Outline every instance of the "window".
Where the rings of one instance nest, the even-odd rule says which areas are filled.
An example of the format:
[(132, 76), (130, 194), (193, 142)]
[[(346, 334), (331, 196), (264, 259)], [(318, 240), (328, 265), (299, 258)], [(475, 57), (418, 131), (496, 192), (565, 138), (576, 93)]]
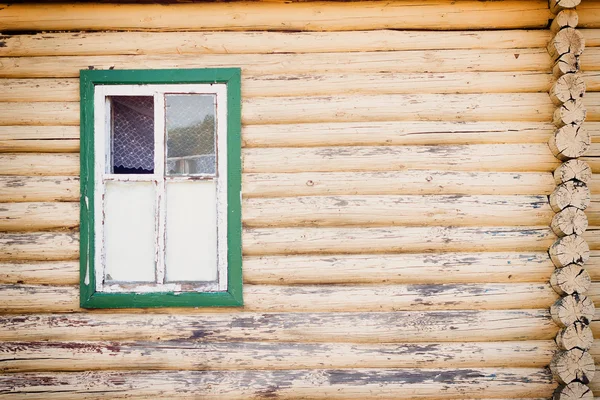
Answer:
[(189, 69), (185, 70), (81, 70), (81, 306), (87, 308), (242, 306), (241, 247), (241, 206), (240, 69)]

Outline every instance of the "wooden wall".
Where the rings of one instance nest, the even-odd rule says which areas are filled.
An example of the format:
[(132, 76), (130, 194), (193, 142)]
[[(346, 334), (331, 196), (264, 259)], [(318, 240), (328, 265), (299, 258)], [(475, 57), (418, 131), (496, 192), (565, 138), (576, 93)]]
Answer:
[[(584, 35), (588, 35), (593, 29), (600, 27), (600, 2), (588, 2), (585, 6), (586, 8), (579, 14), (586, 29), (581, 30)], [(600, 209), (600, 170), (593, 168), (593, 181), (591, 185), (592, 199), (590, 208), (593, 213)], [(586, 96), (590, 96), (590, 99), (584, 100), (586, 106), (592, 114), (597, 113), (600, 109), (600, 104), (596, 104), (592, 99), (596, 96), (600, 96), (600, 86), (594, 84), (586, 78), (587, 90)], [(596, 165), (600, 159), (600, 135), (596, 133), (592, 132), (592, 145), (584, 158), (591, 166)], [(600, 261), (600, 254), (592, 251), (590, 263), (590, 273), (593, 281), (592, 286), (600, 284), (600, 276), (595, 270)], [(597, 396), (600, 394), (600, 377), (597, 364), (597, 371), (595, 379), (590, 386)], [(586, 51), (594, 52), (600, 49), (600, 43), (590, 41), (586, 41)], [(600, 313), (597, 309), (595, 319), (592, 325), (596, 338), (598, 338), (597, 329), (600, 318)], [(592, 234), (596, 237), (600, 237), (600, 228), (591, 226), (588, 229), (588, 234)], [(600, 365), (600, 348), (592, 351), (596, 363)], [(591, 74), (589, 66), (581, 68), (586, 76)], [(599, 299), (594, 299), (597, 306)], [(591, 126), (586, 121), (585, 126)]]
[[(547, 367), (557, 346), (552, 342), (558, 328), (549, 316), (549, 307), (558, 297), (547, 283), (554, 267), (546, 252), (556, 238), (548, 226), (553, 215), (546, 197), (556, 188), (551, 172), (559, 165), (546, 144), (552, 132), (552, 104), (547, 93), (552, 82), (550, 58), (545, 47), (550, 38), (546, 1), (454, 1), (343, 3), (231, 3), (130, 6), (48, 6), (14, 5), (0, 9), (0, 48), (0, 353), (0, 398), (157, 398), (198, 397), (221, 399), (278, 398), (387, 399), (550, 398), (555, 387)], [(81, 310), (78, 306), (79, 69), (94, 68), (189, 68), (239, 65), (243, 71), (243, 232), (244, 309)], [(591, 227), (585, 235), (593, 254), (586, 267), (595, 282), (589, 295), (600, 301), (600, 1), (585, 0), (578, 14), (588, 46), (581, 61), (587, 84), (588, 128), (596, 140), (586, 159), (595, 171), (592, 204), (586, 211)], [(600, 316), (591, 326), (600, 338)], [(591, 352), (600, 357), (600, 341)], [(591, 386), (600, 393), (599, 378)]]

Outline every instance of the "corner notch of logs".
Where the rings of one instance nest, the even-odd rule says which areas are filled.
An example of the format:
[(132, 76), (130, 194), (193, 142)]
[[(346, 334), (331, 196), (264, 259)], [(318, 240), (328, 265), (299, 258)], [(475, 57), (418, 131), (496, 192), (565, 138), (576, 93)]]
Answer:
[(591, 138), (583, 126), (586, 115), (583, 99), (586, 87), (579, 72), (580, 64), (579, 59), (585, 49), (585, 41), (582, 34), (577, 30), (578, 18), (575, 8), (581, 0), (549, 0), (550, 11), (555, 15), (550, 27), (554, 35), (548, 44), (547, 49), (554, 62), (553, 74), (556, 79), (549, 92), (550, 98), (556, 106), (553, 119), (556, 129), (549, 141), (549, 147), (556, 158), (563, 162), (555, 171), (554, 176), (557, 187), (548, 199), (555, 214), (550, 226), (558, 238), (549, 249), (549, 255), (556, 268), (549, 283), (561, 297), (552, 306), (550, 312), (555, 323), (561, 328), (556, 337), (557, 350), (550, 364), (551, 372), (559, 385), (554, 394), (554, 400), (593, 399), (593, 394), (588, 385), (593, 378), (595, 371), (594, 361), (590, 351), (593, 341), (593, 334), (589, 325), (594, 315), (594, 304), (586, 294), (591, 284), (590, 276), (583, 266), (590, 256), (589, 246), (581, 235), (587, 230), (588, 222), (585, 211), (590, 202), (590, 190), (587, 186), (592, 176), (590, 166), (579, 159), (590, 148)]

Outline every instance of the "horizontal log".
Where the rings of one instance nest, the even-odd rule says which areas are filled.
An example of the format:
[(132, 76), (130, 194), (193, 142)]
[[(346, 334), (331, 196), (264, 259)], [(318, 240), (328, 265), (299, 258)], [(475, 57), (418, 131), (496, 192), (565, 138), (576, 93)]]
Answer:
[[(311, 33), (279, 32), (114, 32), (51, 32), (34, 34), (6, 35), (1, 38), (0, 57), (45, 56), (76, 56), (164, 54), (248, 54), (345, 52), (464, 49), (541, 48), (546, 46), (551, 37), (551, 33), (543, 30), (513, 30), (460, 32), (379, 30), (373, 31), (315, 32)], [(590, 47), (590, 37), (595, 37), (595, 30), (582, 31)]]
[(35, 373), (9, 374), (0, 375), (0, 386), (9, 387), (5, 398), (26, 397), (33, 399), (97, 399), (109, 397), (116, 399), (142, 399), (154, 397), (158, 393), (168, 398), (239, 399), (299, 398), (322, 399), (435, 399), (480, 398), (482, 394), (496, 398), (502, 397), (517, 398), (531, 395), (551, 397), (556, 385), (547, 370), (538, 368), (498, 368), (474, 369), (361, 369), (258, 371), (212, 371), (116, 372)]
[[(340, 147), (287, 148), (284, 153), (280, 148), (243, 149), (243, 172), (260, 173), (309, 172), (392, 171), (407, 169), (419, 169), (453, 171), (542, 172), (553, 172), (561, 163), (549, 151), (547, 144), (530, 144), (466, 145), (438, 146), (394, 146), (364, 147), (360, 146)], [(19, 154), (0, 154), (0, 175), (51, 175), (79, 175), (79, 154)], [(600, 162), (592, 157), (588, 160), (594, 171), (600, 172)], [(423, 160), (428, 160), (424, 165)]]
[[(539, 122), (550, 120), (555, 108), (546, 93), (539, 93), (500, 94), (435, 94), (359, 95), (318, 96), (304, 97), (270, 97), (250, 98), (242, 101), (242, 124), (303, 123), (349, 121), (414, 120), (417, 114), (420, 121), (496, 121), (509, 120)], [(0, 125), (77, 125), (79, 121), (79, 102), (38, 102), (34, 103), (14, 102), (5, 102), (0, 105)], [(589, 112), (592, 121), (593, 112)]]
[[(551, 59), (545, 48), (517, 49), (478, 49), (358, 52), (303, 54), (215, 54), (203, 55), (200, 64), (197, 55), (140, 55), (5, 57), (0, 58), (0, 78), (78, 78), (80, 69), (117, 69), (227, 67), (240, 67), (244, 76), (274, 74), (291, 74), (333, 72), (345, 73), (356, 72), (378, 72), (382, 71), (407, 73), (482, 72), (505, 72), (509, 71), (550, 72), (552, 65)], [(597, 71), (596, 62), (600, 56), (600, 50), (591, 47), (581, 58), (586, 70)]]
[[(407, 195), (411, 194), (430, 195), (473, 195), (477, 194), (486, 195), (549, 195), (556, 188), (551, 173), (467, 172), (446, 172), (422, 170), (405, 170), (407, 171), (373, 172), (320, 172), (267, 174), (267, 173), (256, 174), (252, 173), (242, 174), (242, 192), (245, 199), (260, 197), (278, 197), (342, 195)], [(0, 188), (2, 188), (2, 178), (0, 178)]]
[(586, 271), (590, 274), (591, 279), (594, 281), (600, 281), (600, 252), (592, 250), (590, 253), (590, 259), (586, 262), (585, 267)]
[(32, 176), (38, 175), (47, 176), (54, 176), (58, 175), (75, 176), (79, 175), (79, 154), (66, 154), (62, 153), (54, 154), (23, 154), (11, 153), (9, 154), (0, 154), (0, 175), (17, 176), (21, 175)]
[[(510, 122), (496, 121), (492, 122), (474, 121), (465, 122), (445, 121), (390, 121), (370, 122), (344, 122), (260, 125), (247, 125), (242, 128), (242, 138), (244, 147), (294, 147), (372, 145), (436, 145), (469, 144), (526, 143), (546, 143), (556, 128), (549, 122)], [(586, 129), (592, 134), (596, 133), (595, 126), (586, 124)]]
[(21, 284), (25, 283), (30, 284), (63, 285), (73, 285), (79, 283), (79, 261), (56, 261), (54, 262), (0, 262), (0, 283), (7, 284)]
[[(583, 34), (586, 41), (586, 46), (588, 49), (592, 47), (599, 47), (600, 45), (600, 29), (592, 29), (589, 28), (585, 29), (580, 29), (581, 33)], [(578, 23), (577, 27), (580, 28), (579, 23), (579, 12), (578, 14)], [(584, 3), (584, 5), (588, 5), (586, 4)], [(577, 10), (574, 11), (577, 12)]]
[[(555, 269), (546, 252), (530, 253), (487, 253), (448, 253), (426, 254), (306, 256), (297, 256), (245, 257), (243, 261), (244, 271), (244, 283), (251, 284), (283, 285), (298, 284), (362, 284), (366, 283), (409, 284), (525, 283), (546, 283)], [(32, 284), (71, 285), (79, 283), (79, 263), (75, 261), (62, 261), (58, 262), (8, 262), (0, 263), (0, 283), (9, 284)], [(592, 252), (592, 259), (585, 266), (596, 279), (600, 281), (600, 264), (596, 252)]]
[(42, 261), (51, 260), (71, 260), (79, 258), (79, 233), (55, 232), (51, 232), (41, 233), (37, 232), (35, 233), (0, 233), (0, 261), (5, 261), (38, 260)]
[[(475, 72), (453, 73), (382, 73), (340, 73), (269, 75), (248, 76), (242, 79), (242, 91), (244, 98), (276, 96), (306, 96), (344, 94), (395, 94), (430, 93), (453, 94), (546, 92), (550, 89), (553, 78), (551, 74), (528, 72)], [(79, 101), (79, 82), (73, 79), (39, 79), (8, 79), (0, 80), (0, 101), (6, 102), (65, 101)]]
[[(244, 225), (248, 227), (344, 226), (449, 226), (514, 226), (543, 225), (548, 223), (554, 215), (545, 196), (437, 196), (355, 196), (278, 198), (268, 199), (250, 199), (243, 201), (242, 212)], [(79, 223), (79, 204), (73, 202), (20, 203), (5, 203), (0, 206), (0, 231), (27, 231), (77, 227)]]
[(600, 231), (600, 227), (598, 226), (589, 226), (585, 233), (582, 235), (585, 240), (589, 246), (591, 250), (600, 250), (600, 237), (598, 234)]
[(79, 152), (79, 140), (74, 140), (69, 139), (65, 140), (20, 140), (0, 141), (0, 153), (5, 152), (11, 153), (20, 152), (34, 152), (57, 153)]
[(77, 201), (79, 198), (79, 189), (80, 183), (78, 177), (68, 176), (46, 176), (42, 177), (32, 176), (0, 176), (0, 202), (35, 202), (44, 201), (48, 202), (61, 201)]
[(306, 254), (364, 253), (401, 252), (480, 251), (539, 251), (548, 249), (557, 238), (549, 227), (512, 227), (508, 228), (492, 227), (465, 228), (447, 227), (397, 227), (375, 228), (267, 228), (245, 229), (243, 235), (243, 254), (248, 255)]
[[(419, 169), (453, 171), (539, 172), (553, 172), (561, 163), (554, 157), (545, 143), (535, 144), (420, 146), (391, 146), (369, 147), (354, 146), (342, 147), (288, 148), (283, 151), (278, 148), (256, 148), (243, 150), (243, 172), (262, 173), (309, 172), (391, 171), (409, 169)], [(600, 161), (589, 160), (593, 170), (600, 172)], [(2, 164), (0, 154), (0, 169)]]
[[(243, 261), (244, 273), (244, 282), (254, 284), (280, 284), (284, 285), (301, 284), (375, 283), (436, 284), (470, 283), (547, 282), (554, 270), (554, 266), (545, 250), (540, 252), (488, 253), (454, 253), (365, 255), (299, 256), (285, 256), (245, 257)], [(589, 265), (595, 265), (593, 269), (589, 269), (591, 275), (600, 281), (600, 254), (592, 251), (592, 260)]]
[(21, 202), (19, 203), (6, 203), (0, 204), (0, 231), (26, 231), (47, 230), (61, 228), (74, 228), (79, 226), (79, 203), (75, 202)]
[(0, 104), (0, 125), (79, 125), (79, 102), (37, 102), (33, 103), (15, 102), (6, 102)]
[[(321, 285), (309, 286), (286, 286), (244, 285), (244, 311), (261, 312), (379, 312), (402, 311), (465, 310), (496, 310), (532, 308), (549, 308), (559, 297), (547, 283), (508, 284), (459, 284), (391, 285), (325, 286)], [(44, 313), (77, 312), (86, 311), (79, 308), (79, 286), (1, 285), (0, 290), (0, 313)], [(214, 308), (210, 312), (234, 312), (238, 309)], [(195, 309), (200, 313), (207, 310)]]
[(590, 1), (583, 1), (577, 8), (579, 16), (579, 28), (600, 28), (600, 5), (598, 2)]
[(118, 341), (135, 340), (144, 341), (184, 339), (188, 341), (211, 342), (254, 341), (374, 343), (442, 342), (478, 342), (544, 340), (553, 340), (558, 330), (551, 318), (548, 309), (528, 310), (444, 311), (352, 313), (195, 313), (191, 315), (153, 314), (151, 318), (146, 314), (100, 313), (49, 314), (10, 315), (0, 316), (0, 341), (69, 341), (75, 339), (82, 341)]
[[(242, 102), (242, 124), (258, 124), (303, 123), (348, 121), (414, 120), (416, 115), (420, 121), (501, 121), (505, 120), (540, 122), (551, 120), (555, 107), (546, 93), (486, 94), (442, 94), (374, 95), (352, 96), (348, 95), (299, 97), (264, 97), (247, 99)], [(12, 119), (5, 119), (0, 112), (0, 124), (4, 119), (12, 123)], [(589, 120), (594, 120), (595, 113), (590, 112)], [(588, 101), (590, 109), (592, 104)]]
[(64, 125), (60, 126), (26, 126), (0, 126), (0, 141), (6, 142), (11, 141), (16, 141), (55, 140), (79, 140), (80, 134), (80, 128), (78, 125), (72, 126), (68, 126)]
[[(342, 226), (450, 226), (520, 226), (549, 224), (555, 212), (550, 208), (547, 196), (438, 196), (412, 196), (331, 196), (295, 197), (260, 199), (247, 199), (242, 201), (242, 213), (244, 226), (251, 227)], [(30, 213), (32, 218), (37, 218), (34, 210)], [(0, 212), (0, 230), (2, 226), (2, 216)], [(9, 214), (11, 205), (5, 205)]]
[(0, 9), (0, 18), (3, 22), (3, 31), (127, 31), (131, 30), (168, 31), (207, 31), (218, 30), (239, 31), (250, 30), (301, 31), (343, 31), (389, 29), (440, 30), (545, 28), (550, 15), (546, 3), (540, 0), (533, 0), (525, 3), (518, 1), (504, 1), (500, 3), (483, 3), (471, 0), (459, 3), (443, 0), (437, 1), (434, 7), (415, 0), (401, 3), (386, 3), (382, 1), (372, 1), (354, 4), (333, 4), (325, 2), (295, 3), (275, 2), (240, 2), (225, 6), (220, 4), (175, 4), (166, 8), (159, 5), (146, 5), (142, 8), (132, 4), (121, 4), (114, 6), (107, 4), (93, 4), (47, 5), (41, 9), (31, 5), (14, 5)]
[(542, 368), (549, 364), (556, 347), (552, 340), (544, 341), (469, 343), (374, 344), (320, 343), (268, 343), (264, 342), (198, 343), (185, 341), (153, 342), (11, 342), (0, 344), (0, 350), (3, 355), (0, 371), (4, 373), (47, 371), (131, 370), (267, 370), (341, 368), (480, 368), (485, 367)]

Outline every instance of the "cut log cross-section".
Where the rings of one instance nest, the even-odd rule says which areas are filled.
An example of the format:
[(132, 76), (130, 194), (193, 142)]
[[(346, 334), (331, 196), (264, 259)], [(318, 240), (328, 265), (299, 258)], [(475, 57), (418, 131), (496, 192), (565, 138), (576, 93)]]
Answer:
[(590, 250), (588, 244), (581, 236), (574, 235), (570, 235), (559, 239), (553, 243), (549, 250), (549, 255), (556, 267), (561, 268), (573, 263), (581, 265), (589, 259), (590, 255)]
[(556, 78), (558, 78), (565, 74), (578, 72), (580, 69), (580, 62), (578, 57), (570, 53), (566, 53), (558, 58), (553, 67), (553, 73)]
[(589, 188), (583, 183), (575, 181), (569, 181), (558, 186), (550, 196), (550, 205), (555, 212), (559, 212), (564, 209), (571, 206), (583, 210), (585, 210), (591, 202), (591, 197)]
[(565, 9), (570, 9), (574, 8), (580, 4), (581, 0), (550, 0), (549, 5), (550, 7), (550, 11), (554, 14), (556, 14)]
[(577, 99), (575, 100), (569, 100), (555, 110), (553, 117), (553, 122), (557, 127), (561, 127), (567, 125), (579, 125), (583, 123), (586, 117), (587, 112), (581, 100)]
[(590, 382), (593, 378), (595, 373), (595, 369), (594, 360), (590, 353), (577, 349), (569, 350), (557, 352), (550, 363), (550, 368), (556, 380), (564, 384), (568, 384), (577, 381), (586, 384)]
[(569, 350), (577, 348), (581, 350), (587, 350), (592, 347), (594, 339), (592, 329), (587, 325), (581, 322), (575, 322), (575, 323), (561, 329), (558, 333), (555, 340), (560, 349)]
[(566, 9), (559, 12), (553, 20), (551, 24), (550, 28), (553, 33), (556, 33), (562, 29), (567, 28), (575, 28), (578, 24), (579, 20), (577, 12), (574, 10)]
[(578, 125), (565, 125), (558, 129), (551, 137), (549, 141), (549, 146), (555, 157), (563, 161), (580, 157), (588, 150), (591, 144), (591, 135), (587, 130)]
[(594, 396), (592, 392), (589, 387), (579, 382), (573, 382), (567, 385), (560, 386), (556, 391), (553, 398), (555, 400), (593, 400)]
[(565, 327), (575, 323), (576, 322), (581, 322), (585, 324), (589, 324), (594, 316), (595, 308), (592, 300), (586, 296), (575, 294), (560, 298), (552, 305), (550, 310), (552, 318), (557, 325), (561, 327)]
[(566, 74), (557, 79), (550, 90), (550, 97), (555, 104), (560, 105), (570, 100), (580, 99), (585, 94), (586, 86), (585, 82), (580, 74)]
[(592, 179), (592, 171), (590, 167), (585, 161), (574, 159), (563, 163), (555, 170), (553, 175), (556, 184), (560, 185), (569, 181), (578, 181), (584, 184), (588, 184)]
[(562, 237), (573, 234), (580, 235), (584, 233), (588, 226), (588, 220), (586, 214), (581, 210), (574, 207), (568, 207), (553, 216), (551, 224), (552, 229), (557, 236)]
[(574, 263), (563, 268), (556, 269), (551, 277), (550, 281), (551, 285), (556, 292), (561, 295), (568, 295), (576, 293), (583, 294), (589, 290), (591, 283), (591, 279), (589, 273), (581, 266)]
[(559, 31), (549, 43), (547, 49), (551, 57), (556, 60), (561, 56), (565, 54), (570, 53), (576, 56), (580, 56), (583, 52), (585, 47), (585, 40), (582, 33), (572, 28), (566, 28)]

